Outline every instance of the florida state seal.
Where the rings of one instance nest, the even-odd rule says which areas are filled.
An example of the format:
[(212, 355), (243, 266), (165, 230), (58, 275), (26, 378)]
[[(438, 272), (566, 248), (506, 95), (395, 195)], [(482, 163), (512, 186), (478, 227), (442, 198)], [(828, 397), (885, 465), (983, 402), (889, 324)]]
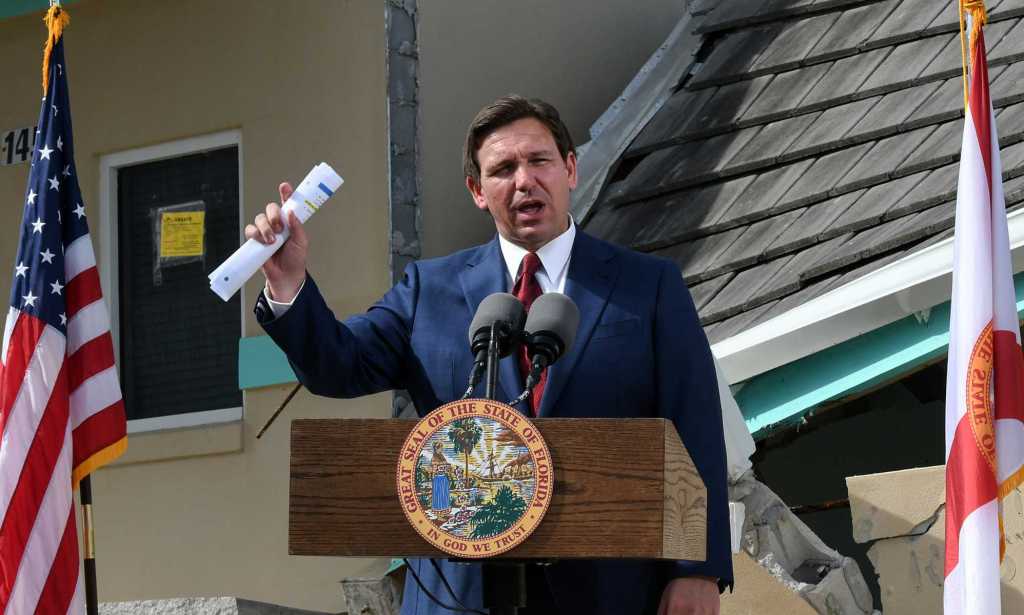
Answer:
[(990, 322), (977, 338), (971, 354), (967, 374), (966, 391), (967, 413), (970, 418), (969, 423), (977, 445), (993, 472), (996, 473), (995, 443), (992, 382), (993, 372), (993, 329)]
[(466, 558), (483, 558), (503, 553), (522, 543), (535, 529), (547, 511), (553, 493), (554, 473), (550, 452), (536, 427), (526, 417), (509, 406), (492, 400), (468, 399), (449, 403), (435, 410), (418, 422), (406, 439), (399, 456), (396, 479), (399, 499), (406, 516), (416, 531), (435, 547), (449, 554)]

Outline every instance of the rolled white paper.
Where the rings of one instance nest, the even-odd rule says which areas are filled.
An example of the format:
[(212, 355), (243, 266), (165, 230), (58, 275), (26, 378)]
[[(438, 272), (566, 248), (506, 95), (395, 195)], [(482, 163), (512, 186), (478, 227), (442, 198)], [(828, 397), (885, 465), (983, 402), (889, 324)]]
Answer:
[(248, 240), (230, 257), (209, 275), (211, 289), (225, 301), (229, 300), (260, 267), (280, 248), (290, 235), (288, 224), (288, 212), (294, 212), (303, 225), (340, 188), (344, 180), (326, 163), (321, 162), (309, 172), (283, 206), (284, 230), (276, 235), (273, 244), (263, 244), (253, 239)]

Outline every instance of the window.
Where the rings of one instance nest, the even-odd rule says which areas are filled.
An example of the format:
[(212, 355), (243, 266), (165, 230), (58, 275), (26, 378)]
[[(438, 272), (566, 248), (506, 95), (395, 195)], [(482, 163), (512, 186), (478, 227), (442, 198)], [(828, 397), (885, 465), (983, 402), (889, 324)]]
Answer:
[[(241, 293), (225, 303), (209, 290), (207, 274), (238, 247), (240, 238), (239, 149), (235, 135), (234, 142), (216, 146), (219, 139), (165, 146), (104, 157), (107, 199), (102, 265), (110, 297), (121, 376), (130, 432), (241, 419), (242, 394), (238, 386), (238, 343), (242, 326)], [(189, 152), (190, 146), (207, 146)]]

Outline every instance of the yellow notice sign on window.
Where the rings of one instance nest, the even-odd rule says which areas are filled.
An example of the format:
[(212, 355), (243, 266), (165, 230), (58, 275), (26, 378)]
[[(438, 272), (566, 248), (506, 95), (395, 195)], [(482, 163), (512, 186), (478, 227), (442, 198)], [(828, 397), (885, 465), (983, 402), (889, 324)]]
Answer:
[(160, 258), (202, 256), (204, 251), (204, 230), (205, 212), (199, 211), (192, 211), (188, 212), (165, 212), (161, 214), (161, 221)]

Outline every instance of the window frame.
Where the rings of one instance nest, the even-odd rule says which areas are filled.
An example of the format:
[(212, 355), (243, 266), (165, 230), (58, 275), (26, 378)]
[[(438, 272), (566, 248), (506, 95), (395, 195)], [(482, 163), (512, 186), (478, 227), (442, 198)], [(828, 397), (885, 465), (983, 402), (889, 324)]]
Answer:
[[(240, 130), (235, 129), (106, 154), (100, 157), (99, 224), (90, 228), (98, 239), (99, 248), (98, 261), (101, 283), (108, 306), (116, 361), (120, 367), (120, 286), (118, 282), (118, 213), (119, 209), (118, 190), (118, 172), (123, 167), (175, 158), (235, 146), (238, 152), (239, 210), (238, 240), (240, 246), (244, 236), (244, 193), (242, 136)], [(194, 411), (160, 417), (129, 420), (127, 424), (128, 434), (195, 427), (242, 421), (245, 394), (243, 390), (243, 406), (203, 411)], [(239, 340), (244, 335), (245, 311), (248, 304), (244, 285), (240, 297)]]

